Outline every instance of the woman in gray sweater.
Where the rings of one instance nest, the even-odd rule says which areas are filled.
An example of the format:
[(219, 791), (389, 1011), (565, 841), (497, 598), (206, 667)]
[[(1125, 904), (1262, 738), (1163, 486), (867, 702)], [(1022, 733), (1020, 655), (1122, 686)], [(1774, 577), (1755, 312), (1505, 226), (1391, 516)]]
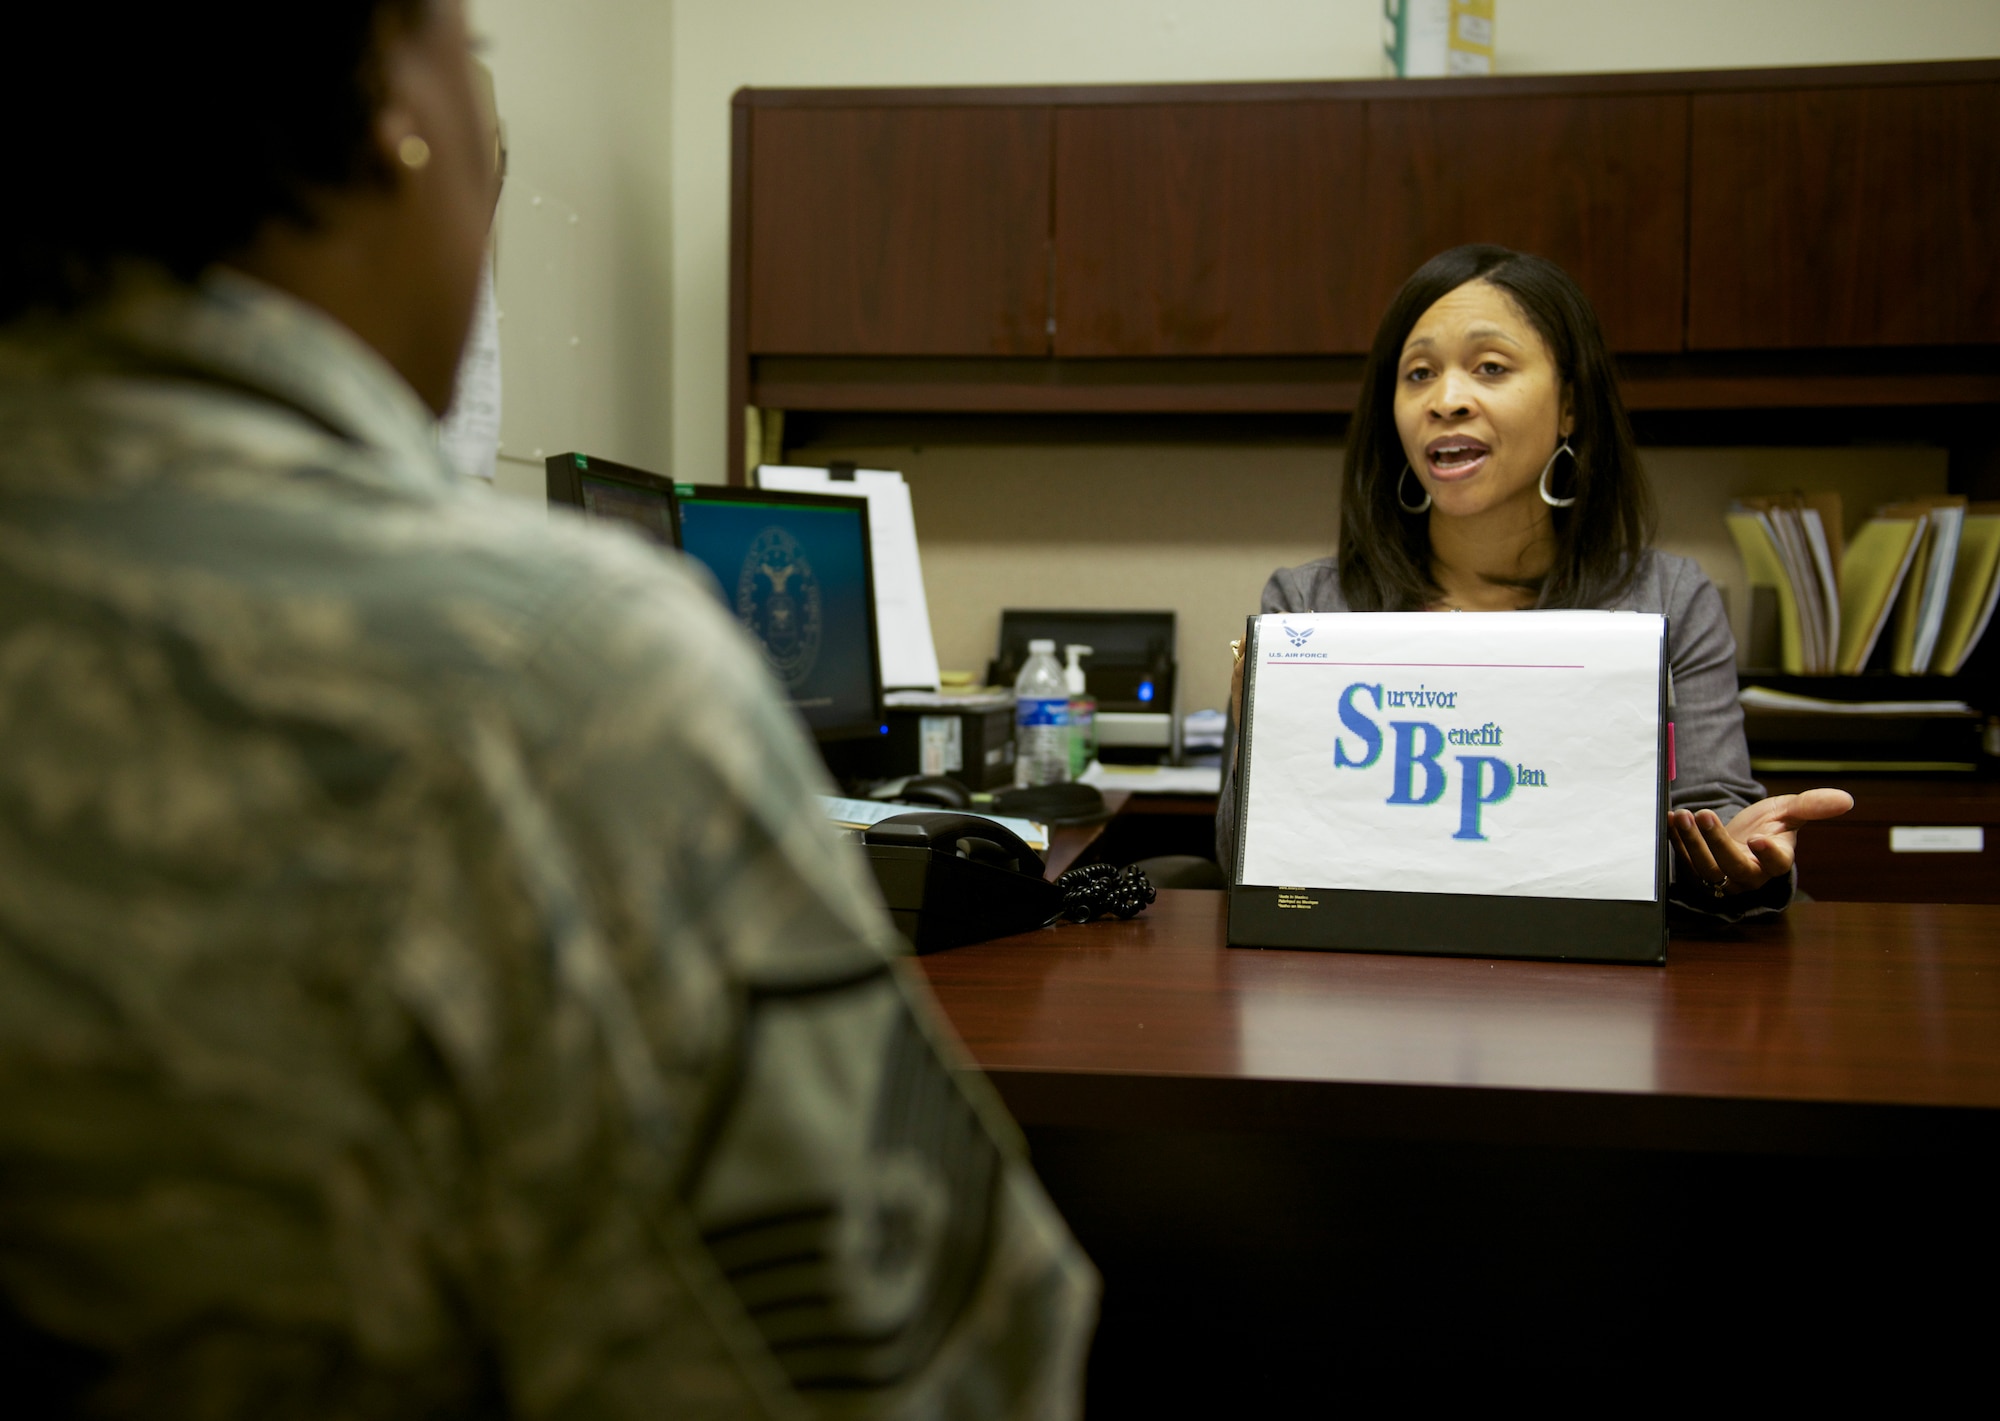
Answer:
[[(1692, 561), (1651, 550), (1652, 503), (1595, 314), (1578, 286), (1552, 262), (1495, 246), (1465, 246), (1436, 256), (1405, 283), (1378, 330), (1364, 372), (1344, 467), (1339, 555), (1274, 572), (1262, 594), (1262, 612), (1430, 611), (1470, 612), (1557, 608), (1625, 609), (1665, 614), (1675, 703), (1677, 767), (1668, 822), (1676, 860), (1672, 898), (1725, 919), (1784, 909), (1793, 895), (1797, 831), (1803, 824), (1847, 812), (1852, 798), (1833, 788), (1767, 798), (1751, 775), (1737, 694), (1734, 645), (1719, 594)], [(1236, 843), (1235, 712), (1242, 697), (1238, 662), (1218, 821), (1219, 859), (1232, 865)]]

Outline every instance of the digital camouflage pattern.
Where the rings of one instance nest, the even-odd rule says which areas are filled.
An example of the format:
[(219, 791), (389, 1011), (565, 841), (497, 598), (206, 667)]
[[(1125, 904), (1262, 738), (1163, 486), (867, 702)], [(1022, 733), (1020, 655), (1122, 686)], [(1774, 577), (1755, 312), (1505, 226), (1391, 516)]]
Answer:
[(116, 1417), (1073, 1415), (1097, 1287), (984, 1084), (953, 1078), (954, 1050), (903, 963), (859, 860), (822, 821), (818, 765), (748, 643), (692, 577), (639, 540), (460, 485), (438, 457), (429, 415), (377, 355), (313, 309), (226, 275), (196, 292), (143, 287), (81, 319), (0, 336), (0, 1288), (27, 1327), (81, 1344), (102, 1358), (90, 1404)]

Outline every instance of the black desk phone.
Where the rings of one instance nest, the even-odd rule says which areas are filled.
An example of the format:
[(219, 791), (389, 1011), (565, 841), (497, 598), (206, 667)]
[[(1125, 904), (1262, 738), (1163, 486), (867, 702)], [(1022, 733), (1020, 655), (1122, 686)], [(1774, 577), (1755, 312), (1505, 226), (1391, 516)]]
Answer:
[(896, 926), (921, 954), (1031, 930), (1048, 923), (1063, 906), (1063, 892), (1044, 880), (1044, 860), (1003, 825), (976, 815), (946, 811), (915, 811), (886, 818), (866, 830), (862, 844)]

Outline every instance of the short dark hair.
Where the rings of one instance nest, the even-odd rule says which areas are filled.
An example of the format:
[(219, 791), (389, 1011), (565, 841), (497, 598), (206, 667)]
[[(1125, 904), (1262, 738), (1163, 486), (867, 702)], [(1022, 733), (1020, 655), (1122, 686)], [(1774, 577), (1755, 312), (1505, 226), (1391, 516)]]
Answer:
[(1470, 281), (1484, 280), (1507, 294), (1544, 340), (1571, 400), (1576, 427), (1568, 439), (1575, 454), (1573, 484), (1563, 486), (1560, 467), (1551, 480), (1559, 493), (1575, 495), (1575, 505), (1554, 511), (1555, 564), (1537, 590), (1537, 607), (1602, 607), (1628, 588), (1654, 529), (1653, 503), (1596, 314), (1581, 289), (1559, 266), (1543, 258), (1492, 245), (1466, 245), (1444, 252), (1424, 264), (1400, 289), (1379, 327), (1363, 372), (1357, 411), (1350, 425), (1342, 487), (1339, 574), (1344, 601), (1353, 610), (1418, 610), (1434, 598), (1427, 519), (1402, 512), (1398, 490), (1406, 460), (1392, 410), (1402, 349), (1418, 318), (1442, 297)]
[(300, 0), (288, 5), (217, 0), (185, 6), (154, 4), (107, 8), (73, 2), (36, 8), (36, 58), (25, 57), (0, 91), (0, 112), (9, 134), (10, 215), (0, 236), (0, 323), (34, 310), (67, 310), (98, 294), (121, 265), (139, 260), (186, 281), (244, 245), (272, 218), (312, 224), (314, 194), (386, 178), (370, 144), (370, 128), (381, 101), (379, 53), (385, 20), (416, 24), (431, 0)]

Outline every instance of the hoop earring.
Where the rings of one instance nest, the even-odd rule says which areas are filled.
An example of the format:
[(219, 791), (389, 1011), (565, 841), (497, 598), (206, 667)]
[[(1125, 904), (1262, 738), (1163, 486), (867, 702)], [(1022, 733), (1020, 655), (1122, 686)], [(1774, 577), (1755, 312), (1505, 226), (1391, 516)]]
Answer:
[(1557, 457), (1564, 453), (1569, 453), (1574, 464), (1577, 457), (1566, 438), (1559, 447), (1552, 453), (1541, 474), (1538, 484), (1538, 492), (1543, 502), (1551, 508), (1566, 508), (1575, 504), (1578, 498), (1574, 495), (1566, 498), (1558, 498), (1552, 495), (1550, 488), (1549, 477)]
[(1407, 462), (1399, 477), (1396, 488), (1397, 502), (1404, 512), (1414, 515), (1428, 511), (1432, 505), (1432, 497), (1428, 490), (1423, 490), (1423, 497), (1421, 502), (1414, 505), (1405, 500), (1403, 495), (1404, 479), (1415, 471)]

